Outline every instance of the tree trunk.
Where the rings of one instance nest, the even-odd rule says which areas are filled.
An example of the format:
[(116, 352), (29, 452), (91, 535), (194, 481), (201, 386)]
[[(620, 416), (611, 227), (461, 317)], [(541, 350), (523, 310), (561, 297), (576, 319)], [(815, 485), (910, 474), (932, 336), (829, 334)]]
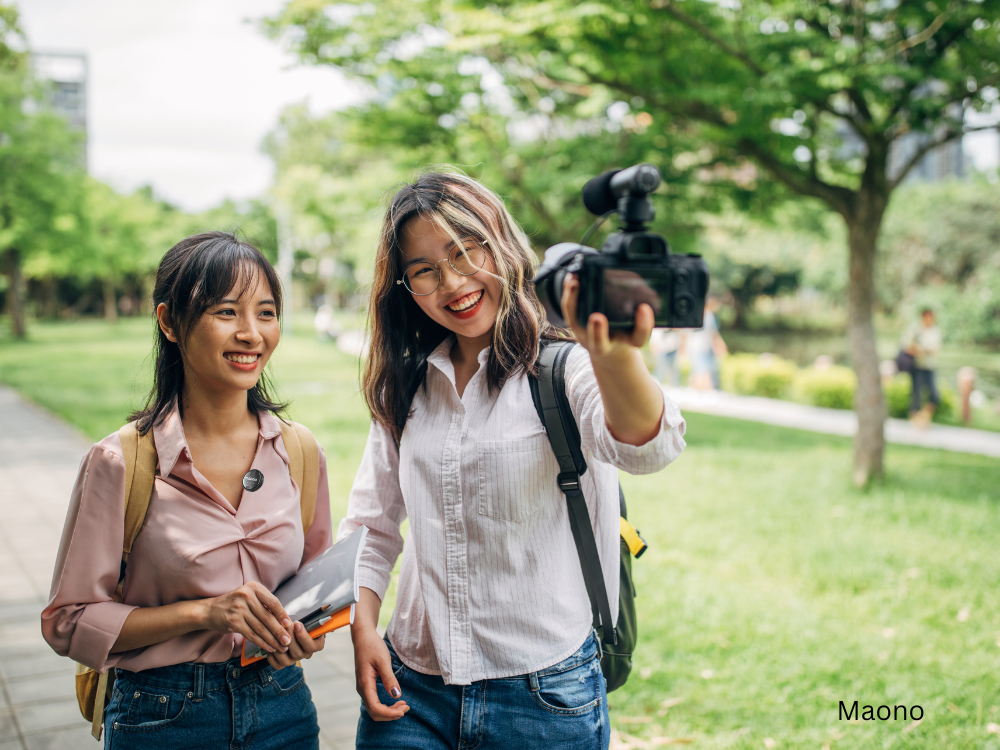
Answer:
[(104, 304), (104, 317), (107, 322), (112, 323), (116, 323), (118, 318), (116, 290), (113, 278), (109, 277), (105, 277), (102, 281), (102, 285)]
[(26, 335), (23, 280), (21, 275), (20, 260), (20, 251), (15, 248), (8, 248), (4, 253), (8, 282), (7, 298), (13, 336), (19, 339), (24, 339)]
[(885, 404), (881, 383), (873, 319), (873, 306), (876, 301), (874, 279), (877, 241), (885, 208), (888, 202), (887, 197), (860, 191), (853, 213), (847, 219), (849, 254), (848, 307), (848, 335), (851, 357), (858, 381), (855, 399), (855, 409), (858, 420), (858, 431), (855, 438), (854, 481), (857, 486), (865, 486), (874, 478), (880, 478), (883, 470)]

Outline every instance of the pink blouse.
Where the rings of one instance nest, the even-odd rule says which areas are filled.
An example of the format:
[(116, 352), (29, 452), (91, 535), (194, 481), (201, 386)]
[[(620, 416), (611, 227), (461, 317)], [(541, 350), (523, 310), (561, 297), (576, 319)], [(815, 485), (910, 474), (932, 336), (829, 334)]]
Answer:
[(117, 431), (92, 447), (84, 459), (73, 490), (54, 571), (49, 603), (42, 613), (42, 634), (57, 653), (104, 672), (110, 666), (135, 671), (187, 662), (222, 662), (239, 654), (243, 636), (200, 630), (144, 648), (109, 655), (129, 612), (138, 607), (150, 607), (221, 595), (253, 580), (272, 590), (333, 541), (326, 463), (321, 451), (318, 494), (314, 518), (307, 535), (303, 536), (298, 489), (290, 476), (278, 419), (267, 411), (260, 416), (259, 441), (252, 467), (261, 471), (265, 481), (257, 492), (244, 491), (237, 510), (195, 468), (176, 406), (153, 431), (159, 464), (146, 519), (128, 559), (122, 603), (111, 601), (119, 576), (124, 529), (125, 464)]

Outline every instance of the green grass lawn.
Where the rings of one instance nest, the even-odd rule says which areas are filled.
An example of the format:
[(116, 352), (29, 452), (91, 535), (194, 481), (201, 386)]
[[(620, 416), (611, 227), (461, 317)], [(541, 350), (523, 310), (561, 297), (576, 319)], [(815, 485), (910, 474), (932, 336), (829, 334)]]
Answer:
[[(1000, 748), (1000, 735), (990, 730), (1000, 717), (1000, 460), (890, 445), (885, 482), (863, 493), (850, 487), (851, 446), (849, 440), (710, 416), (690, 415), (687, 452), (663, 473), (647, 477), (622, 477), (631, 515), (652, 547), (635, 565), (641, 635), (633, 678), (610, 698), (613, 724), (630, 747), (655, 747), (685, 738), (704, 748), (763, 748), (768, 738), (776, 748)], [(118, 428), (129, 408), (139, 404), (148, 375), (149, 323), (126, 319), (113, 328), (97, 322), (35, 324), (29, 343), (0, 339), (0, 379), (59, 414), (95, 440)], [(292, 416), (312, 427), (329, 458), (333, 517), (341, 518), (367, 433), (367, 416), (357, 386), (358, 362), (303, 331), (283, 341), (273, 365), (280, 392), (293, 401)], [(924, 721), (838, 721), (838, 702), (923, 707)]]

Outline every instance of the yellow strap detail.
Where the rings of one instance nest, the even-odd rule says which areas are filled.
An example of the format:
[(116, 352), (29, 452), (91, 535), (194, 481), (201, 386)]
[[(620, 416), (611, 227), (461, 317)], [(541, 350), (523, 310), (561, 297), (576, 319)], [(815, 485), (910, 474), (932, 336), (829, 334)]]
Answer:
[(620, 516), (620, 535), (626, 542), (633, 556), (637, 558), (641, 556), (647, 548), (647, 545), (638, 533), (637, 529), (633, 526), (624, 518)]

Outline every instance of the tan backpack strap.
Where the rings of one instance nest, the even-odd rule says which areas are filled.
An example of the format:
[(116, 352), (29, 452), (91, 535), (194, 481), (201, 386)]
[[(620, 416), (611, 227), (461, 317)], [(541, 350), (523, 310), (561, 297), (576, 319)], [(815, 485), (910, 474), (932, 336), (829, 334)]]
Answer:
[(144, 521), (153, 489), (157, 464), (157, 455), (152, 429), (143, 436), (139, 433), (135, 422), (126, 425), (119, 430), (126, 464), (126, 498), (123, 545), (123, 561), (127, 559)]
[(289, 472), (300, 489), (300, 509), (304, 534), (308, 530), (314, 518), (318, 489), (319, 467), (319, 445), (309, 429), (303, 425), (293, 422), (287, 423), (281, 422), (282, 437), (289, 460)]
[[(136, 423), (132, 422), (119, 429), (126, 469), (124, 528), (122, 554), (122, 562), (126, 562), (146, 516), (153, 488), (157, 463), (157, 456), (152, 429), (144, 435), (139, 434)], [(112, 600), (119, 602), (123, 601), (124, 575), (119, 580)]]
[(109, 676), (114, 670), (109, 669), (103, 674), (101, 674), (98, 680), (93, 711), (92, 728), (92, 736), (97, 740), (101, 739), (105, 705)]

